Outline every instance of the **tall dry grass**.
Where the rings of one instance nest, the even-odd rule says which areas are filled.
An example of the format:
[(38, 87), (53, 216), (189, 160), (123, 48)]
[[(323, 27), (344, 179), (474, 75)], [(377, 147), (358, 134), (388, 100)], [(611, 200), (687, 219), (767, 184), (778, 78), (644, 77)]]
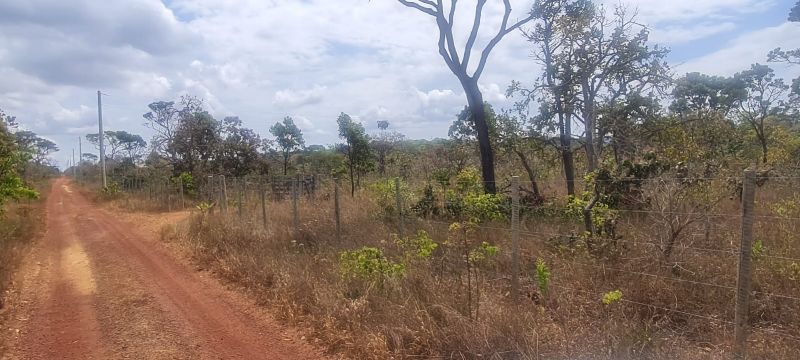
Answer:
[[(408, 259), (396, 241), (396, 223), (384, 215), (366, 190), (352, 198), (342, 195), (343, 238), (338, 242), (335, 235), (333, 202), (328, 191), (300, 202), (300, 233), (294, 234), (291, 202), (269, 203), (267, 228), (262, 227), (259, 199), (249, 196), (241, 219), (232, 204), (227, 215), (198, 214), (176, 231), (165, 231), (163, 239), (183, 245), (197, 264), (247, 291), (284, 321), (309, 329), (309, 337), (335, 354), (352, 359), (422, 358), (513, 359), (724, 359), (731, 357), (732, 327), (737, 259), (739, 221), (734, 215), (692, 222), (683, 233), (668, 259), (660, 243), (664, 230), (653, 213), (624, 214), (618, 226), (619, 239), (593, 253), (569, 235), (581, 232), (577, 222), (544, 212), (524, 214), (522, 237), (522, 297), (517, 305), (510, 300), (510, 237), (504, 222), (486, 224), (473, 235), (475, 241), (496, 244), (501, 251), (495, 259), (476, 267), (478, 275), (468, 281), (477, 290), (477, 316), (468, 306), (466, 269), (457, 267), (460, 257), (438, 248), (429, 259)], [(776, 257), (799, 257), (798, 233), (800, 204), (795, 188), (777, 186), (760, 189), (759, 214), (776, 214), (778, 205), (791, 208), (780, 213), (785, 219), (782, 223), (757, 221), (756, 231), (766, 250), (756, 257), (749, 349), (751, 358), (790, 359), (800, 344), (789, 336), (800, 337), (800, 302), (767, 294), (784, 294), (800, 298), (800, 278), (793, 272), (793, 262)], [(387, 257), (407, 263), (406, 275), (376, 283), (350, 280), (340, 274), (339, 253), (365, 246), (382, 248)], [(440, 244), (453, 237), (448, 222), (409, 218), (404, 222), (407, 235), (425, 229)], [(551, 270), (550, 285), (544, 293), (537, 285), (536, 260), (543, 260)], [(714, 209), (714, 213), (739, 214), (738, 201), (726, 200)], [(623, 291), (622, 300), (606, 305), (601, 300), (604, 294), (616, 290)], [(560, 209), (564, 204), (551, 204), (552, 209)]]

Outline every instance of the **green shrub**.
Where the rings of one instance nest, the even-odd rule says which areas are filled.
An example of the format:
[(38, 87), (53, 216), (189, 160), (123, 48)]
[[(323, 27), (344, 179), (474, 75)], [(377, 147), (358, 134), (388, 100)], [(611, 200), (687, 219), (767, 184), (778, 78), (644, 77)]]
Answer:
[[(397, 192), (394, 178), (376, 182), (370, 185), (370, 189), (375, 196), (378, 205), (381, 209), (384, 216), (389, 217), (393, 217), (397, 215), (396, 202)], [(400, 192), (402, 211), (404, 214), (406, 211), (406, 207), (412, 202), (413, 194), (409, 189), (407, 183), (401, 180), (400, 183)]]
[(762, 240), (757, 240), (752, 245), (751, 251), (753, 260), (758, 260), (765, 254), (766, 250), (766, 249)]
[(416, 236), (417, 237), (405, 239), (398, 239), (397, 242), (400, 247), (404, 249), (407, 257), (414, 257), (422, 259), (430, 258), (435, 250), (439, 247), (439, 244), (432, 240), (432, 239), (427, 232), (423, 230), (419, 230)]
[(406, 269), (405, 264), (394, 262), (385, 257), (382, 250), (374, 247), (362, 247), (361, 249), (348, 251), (344, 251), (339, 254), (340, 269), (340, 273), (343, 278), (347, 280), (352, 280), (356, 279), (381, 284), (387, 279), (402, 277), (405, 273)]
[(172, 178), (171, 181), (176, 185), (180, 185), (182, 184), (184, 192), (188, 195), (196, 195), (196, 187), (193, 175), (188, 172), (182, 172), (181, 174)]
[(539, 289), (542, 296), (546, 297), (548, 293), (551, 276), (550, 270), (548, 266), (542, 259), (538, 259), (536, 263), (536, 278)]
[(623, 295), (622, 291), (618, 290), (614, 290), (607, 293), (603, 295), (602, 302), (605, 305), (609, 305), (617, 302), (621, 300), (622, 300)]

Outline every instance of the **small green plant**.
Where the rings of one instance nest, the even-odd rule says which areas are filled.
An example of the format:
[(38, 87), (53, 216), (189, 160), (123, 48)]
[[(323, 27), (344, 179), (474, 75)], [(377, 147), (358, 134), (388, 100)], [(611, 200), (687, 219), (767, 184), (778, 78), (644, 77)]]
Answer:
[(101, 196), (106, 199), (114, 199), (118, 197), (122, 192), (122, 190), (119, 184), (115, 182), (111, 182), (108, 186), (102, 188), (101, 192)]
[(381, 249), (370, 247), (363, 247), (357, 250), (346, 251), (340, 252), (339, 259), (341, 276), (347, 280), (359, 279), (374, 283), (381, 284), (387, 279), (402, 277), (405, 273), (406, 269), (405, 264), (392, 261), (386, 257)]
[(430, 258), (435, 250), (439, 247), (439, 244), (432, 240), (432, 239), (426, 231), (420, 230), (414, 238), (402, 239), (398, 239), (397, 242), (400, 247), (406, 249), (406, 254), (416, 258), (425, 259)]
[(545, 297), (547, 296), (549, 289), (549, 285), (551, 277), (551, 273), (548, 266), (542, 259), (538, 259), (536, 263), (536, 280), (541, 294)]
[(479, 247), (471, 250), (469, 254), (469, 261), (473, 264), (478, 264), (483, 262), (495, 256), (499, 252), (499, 248), (497, 246), (489, 244), (488, 242), (482, 242)]
[(469, 194), (463, 197), (463, 209), (464, 215), (474, 222), (481, 222), (502, 220), (506, 218), (504, 206), (506, 198), (502, 195), (498, 194)]
[[(389, 217), (394, 217), (397, 213), (397, 189), (395, 184), (395, 180), (384, 180), (376, 182), (370, 185), (370, 189), (374, 195), (376, 200), (382, 211), (384, 216)], [(409, 207), (412, 201), (413, 194), (409, 189), (407, 183), (401, 180), (400, 183), (400, 194), (402, 206)], [(406, 213), (406, 209), (401, 209), (403, 213)]]
[(483, 187), (482, 186), (480, 171), (476, 168), (471, 166), (464, 169), (456, 175), (455, 181), (458, 192), (465, 194), (473, 193), (473, 194), (482, 192)]
[(196, 191), (195, 183), (194, 178), (191, 173), (186, 172), (182, 172), (180, 175), (176, 176), (171, 179), (172, 183), (176, 185), (182, 185), (185, 192), (190, 195), (194, 195)]
[(622, 291), (618, 290), (614, 290), (606, 293), (603, 295), (602, 302), (605, 305), (610, 305), (619, 301), (622, 300), (623, 295)]
[(201, 202), (195, 207), (204, 215), (210, 212), (210, 210), (214, 207), (214, 203), (205, 202)]
[(757, 240), (752, 246), (751, 252), (753, 260), (757, 260), (759, 259), (765, 254), (766, 250), (762, 240)]

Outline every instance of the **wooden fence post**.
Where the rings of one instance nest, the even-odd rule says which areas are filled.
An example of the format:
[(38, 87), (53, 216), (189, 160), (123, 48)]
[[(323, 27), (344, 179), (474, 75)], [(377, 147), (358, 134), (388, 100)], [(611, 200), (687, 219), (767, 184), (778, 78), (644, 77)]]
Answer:
[(206, 200), (209, 205), (212, 205), (209, 210), (209, 215), (213, 215), (215, 211), (216, 206), (213, 206), (214, 198), (216, 193), (214, 189), (214, 175), (208, 175), (206, 187), (205, 191), (206, 195)]
[(243, 192), (244, 192), (245, 179), (243, 178), (242, 178), (239, 183), (238, 189), (237, 190), (238, 194), (237, 195), (238, 215), (240, 219), (243, 218), (244, 213), (243, 210), (243, 202), (244, 196)]
[(335, 185), (334, 194), (335, 220), (336, 230), (336, 238), (337, 242), (341, 242), (341, 220), (340, 215), (341, 217), (340, 208), (340, 182), (338, 178), (335, 178), (334, 181)]
[(292, 200), (293, 218), (294, 236), (295, 240), (299, 240), (299, 213), (298, 209), (299, 191), (299, 180), (295, 179), (293, 183), (292, 190)]
[(172, 193), (172, 189), (171, 184), (169, 179), (167, 179), (164, 185), (165, 190), (167, 194), (166, 198), (167, 204), (168, 212), (172, 212), (172, 203), (171, 199)]
[(398, 233), (400, 239), (404, 238), (404, 227), (402, 206), (402, 202), (400, 188), (400, 178), (396, 176), (395, 181), (396, 205), (397, 214), (398, 218)]
[(511, 281), (512, 291), (512, 302), (517, 303), (519, 294), (519, 264), (520, 250), (519, 231), (520, 225), (519, 212), (520, 208), (519, 189), (519, 176), (512, 176), (512, 217), (511, 221), (512, 231), (512, 276)]
[(221, 205), (222, 205), (221, 209), (223, 214), (227, 215), (227, 212), (228, 208), (227, 207), (228, 203), (227, 188), (226, 179), (225, 175), (220, 175), (221, 181), (221, 187), (220, 192), (221, 190)]
[(184, 210), (185, 210), (185, 202), (184, 185), (182, 177), (178, 176), (179, 181), (181, 204), (181, 209)]
[(267, 217), (266, 194), (266, 186), (264, 182), (263, 181), (261, 182), (260, 193), (261, 208), (262, 216), (262, 224), (265, 231), (267, 230), (268, 223), (267, 221)]
[(737, 282), (736, 309), (735, 310), (735, 332), (734, 359), (738, 360), (742, 360), (746, 358), (746, 341), (748, 333), (748, 319), (750, 304), (750, 296), (752, 276), (752, 268), (751, 264), (753, 233), (755, 190), (756, 175), (754, 170), (750, 169), (744, 171), (742, 194), (742, 232), (740, 246)]

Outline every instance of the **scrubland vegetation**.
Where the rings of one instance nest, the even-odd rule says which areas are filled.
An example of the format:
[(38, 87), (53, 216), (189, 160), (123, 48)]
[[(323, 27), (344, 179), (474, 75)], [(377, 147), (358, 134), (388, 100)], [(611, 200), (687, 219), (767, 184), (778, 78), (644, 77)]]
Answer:
[[(44, 215), (42, 199), (48, 190), (47, 178), (58, 172), (45, 164), (43, 156), (52, 151), (54, 144), (31, 133), (17, 130), (15, 119), (0, 111), (0, 324), (5, 324), (10, 306), (8, 300), (13, 297), (11, 293), (13, 286), (15, 272), (32, 244), (44, 227)], [(0, 339), (0, 355), (5, 351), (5, 333)]]
[[(752, 276), (747, 351), (750, 358), (790, 359), (800, 346), (800, 79), (781, 80), (770, 66), (756, 63), (731, 77), (673, 73), (665, 59), (669, 50), (648, 43), (649, 30), (639, 25), (633, 12), (604, 10), (589, 1), (536, 1), (527, 19), (500, 32), (497, 41), (521, 29), (543, 73), (510, 84), (507, 95), (517, 101), (511, 109), (497, 109), (483, 101), (477, 82), (481, 72), (467, 74), (451, 40), (452, 22), (423, 1), (415, 8), (438, 19), (443, 58), (464, 86), (469, 104), (455, 118), (447, 139), (413, 140), (391, 130), (387, 120), (354, 118), (342, 112), (337, 118), (340, 145), (307, 145), (290, 116), (276, 121), (265, 139), (234, 117), (216, 120), (195, 97), (151, 103), (144, 119), (156, 134), (148, 146), (141, 136), (118, 131), (102, 134), (113, 149), (107, 156), (110, 182), (100, 195), (135, 210), (194, 209), (194, 215), (179, 227), (164, 229), (163, 240), (180, 245), (201, 268), (210, 270), (250, 294), (285, 321), (307, 327), (310, 338), (336, 354), (351, 358), (632, 359), (719, 359), (731, 357), (742, 216), (743, 172), (748, 168), (757, 173)], [(512, 194), (520, 192), (520, 263), (519, 298), (512, 297)], [(97, 181), (99, 169), (95, 159), (84, 155), (73, 171), (81, 182)], [(797, 50), (776, 50), (762, 57), (772, 62), (798, 64)], [(335, 179), (340, 181), (341, 236), (337, 236)], [(369, 135), (361, 121), (377, 121), (379, 132)], [(291, 188), (302, 187), (296, 213)], [(306, 191), (308, 175), (315, 175), (314, 191)]]

